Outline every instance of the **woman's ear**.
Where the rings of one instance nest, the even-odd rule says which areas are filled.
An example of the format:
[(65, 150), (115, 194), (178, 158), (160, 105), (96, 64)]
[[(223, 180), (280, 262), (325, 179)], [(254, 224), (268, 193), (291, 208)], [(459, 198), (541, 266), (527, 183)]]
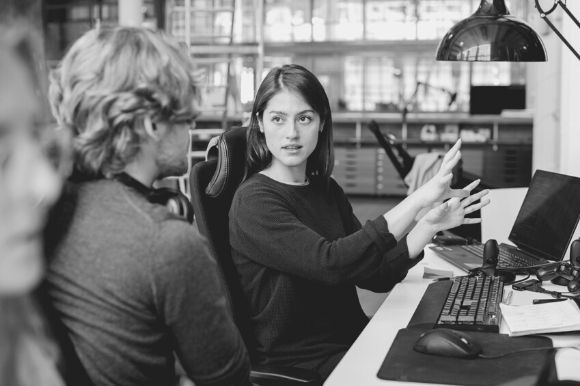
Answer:
[(258, 117), (257, 119), (259, 128), (259, 130), (263, 135), (264, 133), (264, 129), (262, 120)]

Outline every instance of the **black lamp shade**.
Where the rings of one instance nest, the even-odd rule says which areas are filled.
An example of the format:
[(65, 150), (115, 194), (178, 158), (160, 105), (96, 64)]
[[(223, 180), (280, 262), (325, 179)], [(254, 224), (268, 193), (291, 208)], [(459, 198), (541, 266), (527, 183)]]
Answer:
[(478, 10), (471, 16), (454, 25), (446, 34), (440, 43), (437, 53), (436, 59), (440, 61), (477, 61), (482, 62), (497, 61), (520, 62), (539, 62), (547, 60), (545, 49), (541, 39), (533, 29), (525, 23), (510, 15), (505, 6), (504, 1), (494, 1), (493, 5), (487, 1), (483, 0)]

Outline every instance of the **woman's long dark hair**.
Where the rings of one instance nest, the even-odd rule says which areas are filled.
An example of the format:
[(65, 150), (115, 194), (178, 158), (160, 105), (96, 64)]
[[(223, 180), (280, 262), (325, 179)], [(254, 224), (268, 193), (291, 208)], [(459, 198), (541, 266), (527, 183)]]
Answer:
[(283, 90), (287, 90), (298, 93), (320, 117), (321, 123), (321, 130), (319, 130), (317, 146), (307, 161), (306, 174), (308, 178), (321, 180), (327, 183), (332, 173), (334, 162), (331, 109), (326, 92), (316, 76), (300, 65), (292, 64), (273, 68), (262, 81), (255, 98), (248, 130), (247, 147), (247, 165), (246, 178), (268, 167), (272, 161), (272, 155), (267, 146), (264, 134), (259, 131), (259, 123), (263, 118), (263, 114), (270, 100), (277, 94)]

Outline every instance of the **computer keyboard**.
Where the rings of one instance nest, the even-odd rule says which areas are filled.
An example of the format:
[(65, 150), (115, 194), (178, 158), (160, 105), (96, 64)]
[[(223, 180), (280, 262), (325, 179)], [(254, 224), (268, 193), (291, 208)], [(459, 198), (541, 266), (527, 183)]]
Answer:
[[(499, 245), (499, 253), (497, 267), (500, 268), (521, 268), (530, 267), (538, 264), (538, 261), (528, 256), (521, 254), (514, 253)], [(460, 247), (478, 255), (479, 256), (483, 256), (484, 244), (474, 244), (470, 245), (465, 245)]]
[(440, 314), (437, 319), (435, 327), (463, 330), (495, 332), (499, 332), (499, 327), (501, 319), (500, 309), (499, 305), (502, 300), (504, 283), (500, 277), (488, 276), (460, 276), (452, 279), (453, 283), (450, 289)]

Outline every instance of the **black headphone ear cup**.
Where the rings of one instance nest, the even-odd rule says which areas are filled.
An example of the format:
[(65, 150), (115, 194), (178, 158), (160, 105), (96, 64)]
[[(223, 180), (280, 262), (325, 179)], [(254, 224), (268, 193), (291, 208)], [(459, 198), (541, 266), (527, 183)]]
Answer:
[(184, 195), (180, 192), (176, 192), (173, 196), (169, 198), (165, 204), (171, 212), (185, 219), (190, 223), (193, 223), (193, 208), (191, 203), (189, 199)]
[(148, 198), (150, 202), (158, 203), (166, 206), (170, 212), (186, 220), (190, 223), (193, 223), (193, 208), (189, 198), (179, 191), (164, 187), (155, 190), (151, 192)]
[(571, 243), (570, 252), (570, 263), (576, 268), (580, 268), (580, 239), (576, 239)]

